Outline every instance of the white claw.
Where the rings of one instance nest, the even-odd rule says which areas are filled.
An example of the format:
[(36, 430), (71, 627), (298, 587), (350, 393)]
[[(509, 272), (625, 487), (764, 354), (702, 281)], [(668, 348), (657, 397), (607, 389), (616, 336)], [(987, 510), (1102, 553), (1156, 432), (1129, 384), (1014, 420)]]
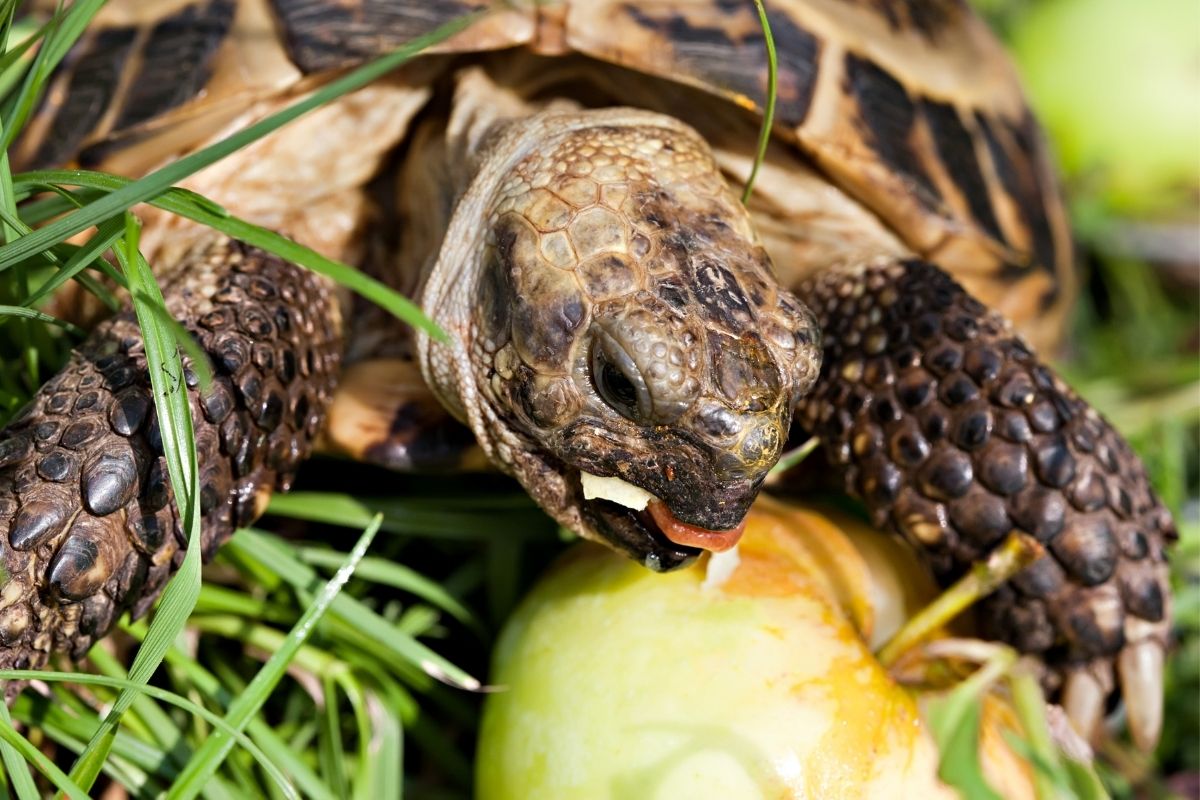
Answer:
[(1144, 752), (1151, 752), (1157, 744), (1161, 732), (1163, 715), (1163, 649), (1157, 641), (1145, 640), (1126, 646), (1118, 655), (1117, 664), (1129, 728), (1135, 745)]
[(1093, 741), (1101, 720), (1107, 692), (1093, 674), (1084, 668), (1070, 672), (1065, 685), (1062, 701), (1063, 707), (1074, 728), (1083, 739), (1089, 743)]

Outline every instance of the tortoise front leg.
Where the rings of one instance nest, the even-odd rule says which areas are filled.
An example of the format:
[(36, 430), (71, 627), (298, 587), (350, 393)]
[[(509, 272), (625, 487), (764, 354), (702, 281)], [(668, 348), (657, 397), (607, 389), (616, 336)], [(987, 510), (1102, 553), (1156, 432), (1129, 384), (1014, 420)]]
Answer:
[(1064, 677), (1063, 702), (1078, 727), (1093, 731), (1113, 686), (1115, 661), (1135, 740), (1144, 745), (1156, 741), (1161, 719), (1163, 653), (1170, 623), (1165, 544), (1176, 535), (1172, 520), (1150, 486), (1143, 465), (1117, 432), (1028, 349), (1004, 319), (986, 309), (936, 266), (926, 262), (889, 260), (850, 269), (828, 271), (805, 282), (797, 293), (817, 314), (824, 337), (824, 367), (816, 389), (799, 405), (798, 423), (820, 438), (829, 461), (841, 470), (847, 490), (864, 501), (876, 524), (899, 533), (925, 554), (944, 583), (959, 577), (1014, 529), (1024, 530), (1046, 546), (1046, 554), (981, 604), (979, 615), (985, 633), (1041, 656)]
[[(185, 542), (173, 503), (151, 394), (142, 339), (131, 309), (99, 326), (0, 437), (0, 563), (4, 571), (0, 600), (0, 668), (38, 668), (53, 651), (81, 658), (127, 608), (136, 617), (146, 611), (182, 559)], [(218, 240), (191, 252), (163, 288), (168, 307), (211, 356), (215, 380), (203, 395), (190, 371), (178, 379), (190, 395), (200, 473), (203, 554), (209, 558), (236, 528), (257, 518), (272, 490), (286, 487), (322, 424), (341, 357), (339, 314), (333, 294), (323, 279), (264, 252), (230, 240)]]

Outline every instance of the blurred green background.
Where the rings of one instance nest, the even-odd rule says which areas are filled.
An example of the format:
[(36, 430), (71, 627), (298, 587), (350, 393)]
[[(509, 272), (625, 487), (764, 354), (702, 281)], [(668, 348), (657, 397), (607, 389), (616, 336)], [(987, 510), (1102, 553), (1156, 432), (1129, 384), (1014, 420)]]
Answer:
[(1103, 747), (1105, 776), (1116, 796), (1200, 796), (1200, 511), (1197, 498), (1197, 420), (1200, 415), (1200, 287), (1200, 4), (1190, 0), (1154, 0), (1142, 4), (1117, 0), (977, 0), (977, 4), (1009, 44), (1063, 171), (1087, 286), (1061, 366), (1084, 395), (1104, 411), (1130, 439), (1146, 461), (1154, 483), (1177, 516), (1182, 537), (1173, 555), (1177, 646), (1169, 661), (1164, 739), (1154, 758), (1146, 760), (1114, 741)]

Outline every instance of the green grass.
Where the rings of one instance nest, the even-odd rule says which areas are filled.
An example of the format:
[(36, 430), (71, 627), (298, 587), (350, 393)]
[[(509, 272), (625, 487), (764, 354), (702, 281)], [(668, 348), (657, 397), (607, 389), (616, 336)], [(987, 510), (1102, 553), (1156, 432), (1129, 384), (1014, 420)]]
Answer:
[(767, 151), (772, 133), (777, 102), (778, 58), (773, 35), (767, 11), (762, 0), (754, 0), (757, 14), (763, 34), (768, 66), (766, 96), (756, 151), (756, 156), (742, 193), (741, 200), (744, 205), (749, 202), (758, 173)]
[[(10, 174), (6, 157), (0, 161), (0, 214), (5, 238), (0, 253), (3, 305), (6, 345), (16, 347), (0, 391), (5, 409), (14, 410), (65, 353), (65, 343), (30, 323), (51, 324), (76, 334), (74, 327), (32, 307), (68, 279), (84, 282), (87, 268), (103, 270), (129, 291), (145, 341), (152, 385), (173, 492), (190, 546), (179, 570), (165, 590), (148, 628), (138, 630), (140, 641), (126, 679), (78, 680), (77, 684), (121, 689), (99, 715), (96, 695), (72, 704), (96, 719), (85, 741), (78, 729), (55, 740), (77, 755), (68, 776), (13, 727), (6, 712), (0, 720), (0, 744), (8, 778), (2, 784), (22, 798), (38, 796), (22, 758), (67, 796), (85, 797), (103, 770), (135, 791), (155, 791), (158, 775), (131, 769), (114, 750), (122, 721), (125, 734), (145, 733), (145, 744), (171, 745), (158, 761), (176, 767), (168, 772), (171, 796), (232, 796), (258, 784), (255, 768), (272, 781), (264, 791), (298, 797), (290, 779), (240, 732), (247, 726), (270, 742), (277, 757), (289, 750), (275, 735), (266, 735), (257, 714), (287, 669), (305, 663), (303, 646), (327, 606), (336, 609), (334, 624), (366, 650), (381, 646), (396, 661), (367, 665), (379, 673), (398, 672), (429, 689), (429, 674), (460, 687), (477, 688), (480, 682), (417, 640), (438, 615), (414, 608), (393, 619), (340, 593), (384, 519), (377, 515), (344, 566), (312, 602), (317, 574), (285, 549), (272, 560), (271, 572), (292, 585), (290, 609), (304, 608), (287, 637), (272, 637), (272, 629), (242, 624), (248, 646), (265, 638), (275, 653), (257, 675), (234, 693), (221, 683), (207, 688), (232, 696), (223, 721), (198, 745), (181, 749), (180, 722), (144, 700), (146, 693), (181, 699), (183, 709), (199, 714), (188, 728), (214, 716), (178, 694), (145, 687), (174, 646), (201, 596), (199, 546), (198, 475), (189, 399), (180, 382), (186, 353), (203, 380), (205, 358), (168, 313), (148, 264), (138, 251), (139, 225), (127, 209), (149, 200), (328, 275), (411, 323), (444, 337), (409, 301), (348, 267), (231, 216), (215, 204), (170, 186), (307, 112), (372, 81), (471, 22), (465, 17), (334, 81), (282, 111), (134, 182), (88, 173)], [(354, 708), (361, 744), (378, 744), (381, 732), (392, 759), (360, 759), (354, 778), (355, 794), (393, 793), (400, 780), (401, 714), (416, 707), (398, 681), (383, 676), (378, 696), (392, 699), (396, 715), (377, 729), (371, 706), (377, 696), (354, 678), (354, 669), (319, 669), (327, 689), (343, 692)], [(0, 131), (6, 150), (44, 91), (47, 77), (102, 3), (83, 1), (61, 12), (37, 34), (44, 38), (16, 91), (4, 104), (5, 118), (15, 121)], [(326, 714), (324, 763), (335, 773), (332, 789), (306, 765), (289, 756), (291, 776), (312, 796), (346, 796), (349, 758), (336, 714)], [(374, 572), (382, 582), (416, 590), (469, 619), (463, 605), (429, 581), (376, 564)], [(236, 740), (256, 759), (256, 767), (228, 756)], [(0, 64), (21, 69), (20, 54), (30, 52), (25, 42)], [(84, 246), (72, 247), (64, 240), (98, 225)], [(327, 548), (311, 557), (327, 566), (343, 555)], [(11, 1), (0, 8), (7, 37), (16, 4)], [(121, 268), (117, 274), (99, 256), (110, 250)], [(51, 190), (50, 198), (20, 206), (20, 201)], [(41, 673), (42, 681), (64, 680), (66, 673)], [(228, 762), (234, 775), (230, 780), (215, 774)], [(31, 277), (49, 271), (50, 275), (33, 290)], [(269, 553), (271, 543), (260, 539), (255, 550)], [(226, 607), (255, 607), (237, 600)], [(33, 725), (40, 736), (54, 729)], [(335, 695), (329, 696), (327, 708), (337, 708)], [(192, 622), (202, 631), (204, 618)]]
[[(73, 798), (117, 782), (133, 797), (391, 797), (461, 797), (470, 794), (472, 750), (489, 647), (507, 613), (547, 559), (563, 547), (552, 525), (513, 484), (487, 475), (452, 481), (390, 474), (326, 459), (306, 466), (297, 492), (275, 498), (259, 528), (238, 532), (200, 579), (199, 560), (189, 557), (149, 623), (129, 623), (94, 650), (80, 672), (41, 673), (48, 695), (25, 691), (9, 712), (0, 706), (0, 797), (35, 798), (55, 787)], [(172, 485), (193, 542), (196, 535), (196, 466), (186, 399), (175, 380), (185, 358), (200, 363), (171, 323), (137, 244), (139, 233), (127, 209), (142, 200), (240, 238), (328, 276), (415, 324), (429, 326), (409, 302), (351, 268), (232, 216), (216, 203), (170, 186), (279, 125), (391, 69), (429, 43), (425, 40), (345, 76), (284, 112), (136, 182), (83, 170), (11, 174), (5, 156), (0, 166), (0, 422), (9, 417), (64, 360), (79, 332), (36, 307), (58, 287), (71, 280), (115, 303), (100, 280), (103, 275), (131, 291), (156, 369), (152, 376)], [(1114, 741), (1106, 778), (1117, 793), (1160, 786), (1168, 775), (1197, 768), (1200, 667), (1200, 543), (1196, 491), (1200, 372), (1190, 337), (1196, 333), (1196, 299), (1165, 290), (1152, 266), (1112, 258), (1098, 236), (1085, 238), (1093, 274), (1075, 323), (1070, 360), (1060, 364), (1078, 388), (1129, 433), (1169, 506), (1179, 512), (1183, 536), (1173, 561), (1180, 646), (1169, 663), (1168, 712), (1162, 747), (1148, 762)], [(10, 144), (34, 107), (51, 70), (100, 4), (91, 0), (74, 4), (35, 34), (47, 39), (35, 56), (21, 46), (0, 57), (0, 141)], [(5, 36), (17, 3), (0, 3)], [(1105, 222), (1091, 214), (1080, 227), (1098, 231)], [(83, 245), (66, 244), (65, 237), (90, 231)], [(962, 709), (949, 708), (947, 717), (959, 724)]]

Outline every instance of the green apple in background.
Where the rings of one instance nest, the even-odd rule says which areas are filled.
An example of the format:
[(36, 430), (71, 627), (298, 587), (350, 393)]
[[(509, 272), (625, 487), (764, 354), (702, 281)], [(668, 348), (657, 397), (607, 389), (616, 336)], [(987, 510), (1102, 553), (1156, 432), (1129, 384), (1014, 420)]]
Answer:
[(1190, 217), (1194, 223), (1200, 183), (1200, 3), (1195, 0), (1046, 0), (1032, 4), (1016, 17), (1008, 38), (1036, 111), (1048, 131), (1069, 181), (1103, 202), (1111, 212), (1136, 217)]
[[(614, 553), (591, 544), (579, 544), (540, 581), (507, 624), (496, 649), (491, 680), (498, 690), (487, 698), (477, 761), (477, 800), (783, 800), (787, 798), (957, 798), (936, 776), (939, 753), (921, 718), (917, 695), (896, 683), (873, 656), (871, 645), (889, 637), (933, 593), (928, 577), (902, 545), (852, 518), (762, 498), (751, 511), (735, 564), (709, 569), (706, 564), (664, 575), (655, 574)], [(1007, 748), (995, 725), (1000, 711), (985, 704), (981, 759), (989, 783), (1005, 798), (1033, 798), (1028, 768)]]

